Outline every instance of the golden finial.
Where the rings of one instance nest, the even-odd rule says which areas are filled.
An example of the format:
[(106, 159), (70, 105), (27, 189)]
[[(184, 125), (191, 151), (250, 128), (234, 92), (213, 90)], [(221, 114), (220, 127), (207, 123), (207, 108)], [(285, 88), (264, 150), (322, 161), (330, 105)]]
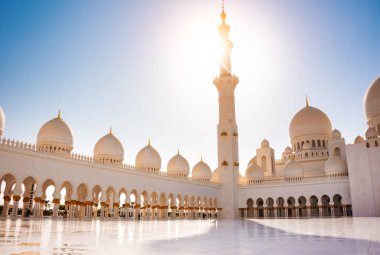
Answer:
[(110, 135), (112, 135), (112, 127), (110, 127), (109, 132)]
[(308, 96), (306, 94), (306, 107), (309, 107)]
[(203, 157), (201, 155), (201, 162), (203, 162)]
[(225, 23), (226, 15), (225, 11), (224, 10), (224, 0), (222, 0), (222, 11), (221, 16), (223, 24)]
[(177, 150), (177, 154), (179, 155), (180, 154), (179, 147)]
[(148, 142), (148, 146), (151, 146), (151, 140), (149, 138)]
[(59, 110), (57, 118), (60, 119), (61, 117), (61, 111)]

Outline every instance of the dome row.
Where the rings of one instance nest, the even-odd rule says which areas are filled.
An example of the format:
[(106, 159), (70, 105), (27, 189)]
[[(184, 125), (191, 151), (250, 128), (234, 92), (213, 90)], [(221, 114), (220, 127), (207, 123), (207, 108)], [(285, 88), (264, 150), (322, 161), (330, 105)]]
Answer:
[[(343, 175), (348, 173), (347, 163), (339, 156), (332, 156), (325, 162), (325, 175), (329, 176), (338, 175)], [(285, 163), (283, 170), (283, 179), (288, 180), (300, 179), (304, 177), (304, 169), (300, 163), (293, 159), (291, 159)], [(246, 171), (245, 176), (248, 181), (262, 181), (264, 178), (264, 169), (253, 162), (248, 166)]]
[[(63, 121), (59, 113), (57, 117), (49, 121), (42, 126), (38, 133), (37, 140), (37, 149), (41, 151), (52, 151), (70, 154), (73, 149), (73, 134), (71, 129), (67, 123)], [(99, 139), (95, 145), (93, 155), (94, 161), (102, 163), (117, 165), (121, 165), (124, 159), (124, 150), (122, 144), (118, 138), (113, 134), (111, 128), (109, 133)], [(136, 168), (154, 171), (159, 171), (161, 168), (161, 158), (158, 152), (153, 148), (149, 141), (148, 145), (141, 149), (137, 154), (135, 161)], [(178, 153), (168, 161), (167, 171), (168, 175), (175, 176), (188, 176), (190, 172), (190, 166), (186, 159)], [(210, 167), (202, 160), (192, 168), (192, 178), (198, 180), (210, 180), (212, 175)]]

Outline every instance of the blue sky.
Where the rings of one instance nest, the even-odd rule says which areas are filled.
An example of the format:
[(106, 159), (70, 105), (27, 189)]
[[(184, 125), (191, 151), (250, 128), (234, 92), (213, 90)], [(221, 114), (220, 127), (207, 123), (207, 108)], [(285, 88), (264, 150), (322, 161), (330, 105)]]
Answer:
[[(220, 21), (220, 2), (212, 0), (112, 1), (22, 1), (10, 1), (0, 0), (0, 101), (7, 118), (5, 136), (28, 142), (35, 142), (39, 128), (61, 110), (63, 118), (74, 131), (74, 152), (91, 155), (96, 142), (111, 127), (124, 145), (126, 162), (133, 163), (137, 151), (147, 144), (149, 137), (163, 158), (163, 168), (179, 148), (192, 167), (202, 156), (214, 170), (217, 162), (216, 127), (218, 120), (217, 92), (211, 80), (218, 74), (219, 57), (217, 50), (219, 46), (217, 27)], [(289, 141), (288, 128), (291, 118), (305, 103), (305, 94), (309, 96), (310, 104), (323, 110), (330, 118), (334, 128), (338, 128), (347, 141), (352, 143), (356, 135), (365, 133), (366, 125), (363, 110), (363, 96), (368, 86), (380, 73), (380, 1), (316, 0), (242, 0), (226, 1), (227, 21), (231, 26), (230, 38), (234, 43), (232, 70), (241, 79), (236, 91), (236, 111), (239, 130), (241, 173), (264, 137), (269, 140), (278, 158)]]

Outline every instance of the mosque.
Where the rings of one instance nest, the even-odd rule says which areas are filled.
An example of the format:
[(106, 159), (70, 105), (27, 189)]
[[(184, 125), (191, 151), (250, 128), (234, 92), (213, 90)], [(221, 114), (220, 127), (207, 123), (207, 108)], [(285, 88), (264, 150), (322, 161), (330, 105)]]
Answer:
[[(239, 218), (335, 217), (342, 216), (380, 216), (380, 76), (370, 85), (364, 97), (364, 106), (368, 127), (364, 136), (358, 136), (352, 144), (347, 144), (339, 130), (333, 128), (330, 120), (324, 112), (308, 103), (293, 116), (289, 128), (290, 144), (284, 150), (280, 159), (275, 159), (275, 152), (265, 138), (248, 164), (244, 176), (240, 176), (238, 168), (246, 166), (239, 163), (238, 142), (239, 135), (235, 115), (235, 105), (234, 90), (240, 80), (231, 71), (231, 53), (233, 45), (229, 38), (230, 27), (226, 22), (226, 14), (223, 7), (219, 31), (223, 47), (219, 76), (213, 82), (219, 93), (219, 122), (217, 126), (218, 165), (214, 171), (202, 160), (195, 164), (190, 171), (190, 164), (179, 152), (170, 159), (167, 166), (162, 166), (160, 154), (150, 143), (138, 152), (133, 165), (125, 163), (123, 145), (111, 130), (97, 141), (91, 156), (74, 153), (73, 131), (60, 115), (46, 122), (39, 130), (35, 145), (6, 138), (4, 110), (0, 107), (0, 179), (2, 196), (4, 201), (1, 216), (6, 217), (23, 217), (29, 213), (34, 217), (46, 216), (85, 219), (97, 218), (154, 219)], [(46, 200), (48, 187), (54, 187), (52, 208), (48, 208)]]

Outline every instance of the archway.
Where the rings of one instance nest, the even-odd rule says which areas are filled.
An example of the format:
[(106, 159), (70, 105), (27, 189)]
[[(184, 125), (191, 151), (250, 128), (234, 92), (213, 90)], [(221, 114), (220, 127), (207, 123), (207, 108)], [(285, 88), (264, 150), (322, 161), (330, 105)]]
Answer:
[(269, 218), (273, 218), (275, 216), (274, 213), (274, 201), (271, 197), (266, 200), (267, 210), (267, 217)]
[(247, 218), (253, 218), (254, 216), (254, 206), (253, 208), (254, 202), (252, 198), (248, 198), (250, 199), (247, 199)]
[(263, 218), (264, 216), (264, 202), (262, 198), (258, 198), (256, 202), (258, 215), (256, 216), (259, 218)]
[(307, 217), (307, 204), (306, 206), (307, 201), (305, 197), (303, 196), (302, 196), (298, 198), (298, 205), (299, 203), (298, 213), (299, 217)]
[(311, 217), (319, 217), (319, 210), (318, 203), (318, 199), (314, 194), (312, 197), (311, 195), (309, 202), (310, 200), (310, 211)]
[(285, 217), (285, 209), (284, 205), (285, 201), (284, 198), (280, 197), (278, 197), (276, 201), (277, 205), (277, 217)]
[(339, 217), (344, 216), (343, 209), (343, 204), (341, 202), (342, 198), (339, 194), (335, 194), (333, 197), (334, 207), (334, 215), (335, 217)]
[(330, 203), (329, 205), (330, 201), (330, 200), (329, 196), (325, 195), (323, 195), (321, 199), (322, 203), (322, 216), (331, 216), (331, 212)]
[(296, 217), (295, 203), (295, 199), (293, 197), (289, 197), (287, 200), (288, 208), (288, 218), (295, 217)]

